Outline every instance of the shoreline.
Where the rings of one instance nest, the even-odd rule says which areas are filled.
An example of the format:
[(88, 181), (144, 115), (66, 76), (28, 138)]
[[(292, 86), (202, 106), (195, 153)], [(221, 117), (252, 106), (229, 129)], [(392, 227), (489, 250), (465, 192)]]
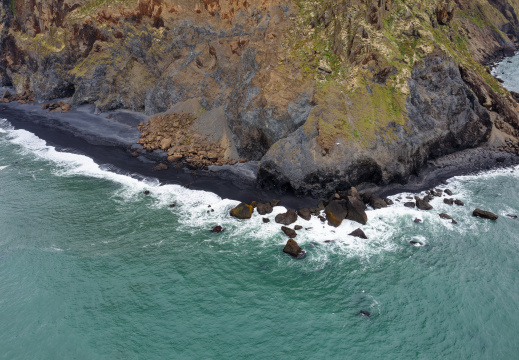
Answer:
[[(270, 190), (257, 189), (256, 176), (257, 162), (239, 163), (235, 165), (210, 166), (208, 170), (189, 170), (185, 168), (177, 168), (173, 162), (168, 170), (158, 171), (151, 170), (157, 163), (164, 160), (167, 153), (153, 152), (144, 154), (134, 159), (131, 154), (138, 146), (139, 132), (136, 125), (148, 118), (143, 114), (122, 110), (100, 114), (95, 114), (92, 106), (87, 105), (74, 109), (67, 113), (46, 113), (37, 104), (33, 106), (14, 103), (0, 105), (0, 118), (6, 118), (15, 128), (24, 129), (33, 133), (60, 151), (68, 151), (85, 155), (91, 158), (99, 164), (109, 165), (113, 171), (134, 177), (143, 177), (156, 178), (162, 184), (178, 184), (196, 190), (210, 191), (223, 198), (227, 198), (247, 203), (254, 201), (265, 202), (275, 199), (281, 200), (281, 205), (289, 209), (298, 209), (306, 207), (315, 207), (321, 199), (306, 197), (298, 197), (293, 194)], [(519, 156), (512, 152), (501, 151), (487, 143), (480, 147), (465, 150), (432, 160), (405, 184), (395, 183), (381, 186), (365, 183), (355, 186), (361, 192), (371, 192), (382, 198), (400, 193), (417, 193), (435, 188), (454, 176), (476, 174), (485, 171), (519, 165)]]

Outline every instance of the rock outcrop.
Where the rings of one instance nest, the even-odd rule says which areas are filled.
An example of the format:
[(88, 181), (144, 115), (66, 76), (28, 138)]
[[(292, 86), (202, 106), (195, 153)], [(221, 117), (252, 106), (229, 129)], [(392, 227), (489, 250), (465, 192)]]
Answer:
[(289, 239), (286, 244), (283, 250), (283, 252), (288, 254), (298, 259), (304, 258), (306, 254), (300, 247), (296, 241), (292, 239)]
[(498, 215), (494, 214), (494, 213), (476, 208), (473, 212), (473, 214), (471, 214), (475, 217), (479, 217), (492, 220), (494, 221), (498, 219)]

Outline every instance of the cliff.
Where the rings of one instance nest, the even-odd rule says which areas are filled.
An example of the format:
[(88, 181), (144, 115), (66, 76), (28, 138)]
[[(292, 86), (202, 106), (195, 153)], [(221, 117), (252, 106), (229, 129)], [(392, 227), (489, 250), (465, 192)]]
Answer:
[(123, 108), (155, 115), (144, 127), (141, 143), (146, 150), (161, 149), (169, 152), (171, 160), (183, 160), (198, 166), (244, 160), (259, 160), (258, 185), (265, 188), (277, 188), (303, 195), (321, 196), (362, 183), (384, 184), (406, 181), (432, 159), (486, 143), (491, 138), (518, 140), (519, 132), (519, 107), (512, 97), (488, 71), (487, 64), (501, 56), (513, 54), (519, 31), (519, 0), (441, 0), (344, 0), (340, 1), (222, 0), (2, 0), (0, 10), (0, 86), (14, 86), (19, 93), (31, 93), (40, 102), (69, 97), (72, 106), (93, 103), (99, 113)]

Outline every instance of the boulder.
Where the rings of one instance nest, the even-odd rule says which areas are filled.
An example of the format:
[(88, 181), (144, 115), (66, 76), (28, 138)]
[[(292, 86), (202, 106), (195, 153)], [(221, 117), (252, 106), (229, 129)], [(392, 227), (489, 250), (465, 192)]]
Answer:
[(418, 241), (411, 241), (409, 242), (411, 245), (418, 246), (423, 246), (423, 243)]
[(451, 199), (447, 198), (445, 198), (444, 197), (443, 202), (448, 205), (453, 205), (454, 203), (454, 199), (450, 198)]
[(145, 195), (149, 195), (150, 193), (150, 191), (149, 190), (145, 190), (144, 193)]
[(343, 206), (343, 202), (339, 200), (333, 200), (328, 203), (325, 209), (325, 215), (329, 225), (336, 227), (340, 226), (342, 222), (345, 218), (347, 214), (347, 209)]
[(280, 205), (278, 204), (282, 201), (273, 199), (271, 200), (269, 201), (271, 202), (269, 202), (272, 207), (274, 207), (278, 205)]
[(418, 209), (423, 210), (430, 210), (434, 208), (426, 201), (421, 199), (417, 196), (415, 196), (416, 206)]
[(441, 213), (439, 214), (440, 218), (448, 220), (452, 220), (450, 221), (454, 224), (458, 224), (457, 223), (452, 217), (447, 214), (443, 213)]
[(168, 169), (169, 168), (168, 165), (167, 165), (163, 163), (159, 163), (159, 164), (153, 167), (152, 170), (155, 171), (163, 171)]
[(62, 112), (67, 112), (71, 110), (72, 108), (72, 106), (70, 104), (66, 103), (60, 103)]
[[(347, 214), (346, 219), (358, 222), (364, 225), (367, 223), (367, 214), (366, 216), (364, 205), (360, 199), (360, 197), (348, 196), (347, 207)], [(356, 188), (351, 188), (354, 189)]]
[(444, 191), (447, 195), (452, 196), (453, 194), (453, 193), (450, 189), (447, 189)]
[(296, 231), (293, 230), (293, 229), (283, 226), (282, 225), (281, 229), (287, 236), (291, 238), (295, 238), (297, 235)]
[(311, 212), (308, 208), (305, 208), (301, 209), (297, 212), (298, 216), (299, 216), (305, 220), (309, 221), (311, 218)]
[(263, 223), (269, 223), (270, 221), (270, 219), (266, 218), (261, 219), (263, 220)]
[(387, 207), (388, 205), (385, 201), (376, 195), (374, 194), (372, 194), (369, 200), (369, 205), (374, 209), (379, 209)]
[(296, 225), (294, 226), (294, 230), (298, 231), (296, 230), (301, 230), (303, 227), (300, 225)]
[(161, 140), (160, 145), (161, 149), (165, 151), (169, 149), (171, 146), (173, 142), (172, 138), (165, 138)]
[(404, 206), (410, 208), (415, 208), (416, 204), (413, 202), (406, 202), (405, 201)]
[(321, 215), (318, 216), (318, 217), (321, 222), (325, 222), (326, 220), (326, 218)]
[(367, 239), (367, 237), (363, 231), (359, 228), (348, 234), (351, 236), (360, 238), (365, 239)]
[(434, 199), (434, 196), (433, 196), (429, 194), (430, 195), (426, 195), (423, 199), (424, 201), (429, 202)]
[(275, 219), (276, 223), (282, 224), (285, 225), (289, 225), (297, 221), (297, 213), (293, 210), (291, 209), (284, 213), (276, 215)]
[(422, 220), (418, 218), (415, 218), (414, 221), (414, 223), (422, 223)]
[(139, 157), (139, 152), (137, 151), (135, 151), (131, 153), (131, 155), (134, 159), (135, 158)]
[(464, 206), (464, 203), (460, 200), (456, 199), (454, 202), (454, 204), (458, 205), (459, 206)]
[(295, 240), (291, 239), (289, 239), (286, 244), (283, 250), (283, 252), (288, 254), (299, 259), (304, 258), (305, 254), (305, 253), (299, 246)]
[(476, 208), (473, 212), (472, 216), (479, 217), (489, 219), (494, 221), (498, 219), (498, 215), (495, 214), (487, 211)]
[(258, 214), (263, 215), (265, 215), (273, 212), (273, 208), (270, 203), (262, 204), (264, 203), (258, 203), (257, 206), (257, 210)]
[(173, 208), (177, 205), (173, 203), (168, 206), (171, 208)]
[(230, 215), (236, 218), (241, 219), (250, 219), (254, 210), (252, 206), (244, 203), (240, 203), (239, 205), (234, 208), (230, 210)]
[(223, 232), (223, 230), (222, 226), (218, 225), (218, 226), (213, 227), (211, 231), (211, 232), (215, 233), (219, 233)]
[(384, 200), (387, 205), (390, 206), (394, 204), (394, 203), (391, 199), (387, 198), (384, 199)]

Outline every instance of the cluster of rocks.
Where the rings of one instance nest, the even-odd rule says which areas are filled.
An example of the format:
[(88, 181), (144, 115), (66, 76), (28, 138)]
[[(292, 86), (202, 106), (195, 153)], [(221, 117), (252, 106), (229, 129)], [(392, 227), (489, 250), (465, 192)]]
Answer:
[(62, 101), (60, 102), (53, 103), (47, 104), (42, 104), (41, 108), (43, 109), (41, 110), (46, 110), (51, 113), (60, 111), (61, 113), (65, 113), (69, 112), (72, 108), (72, 106), (68, 103)]
[[(141, 133), (138, 143), (142, 145), (143, 149), (149, 152), (156, 150), (164, 151), (168, 153), (167, 162), (174, 162), (184, 161), (194, 168), (205, 168), (210, 165), (234, 164), (238, 161), (225, 159), (225, 149), (202, 136), (191, 130), (191, 126), (196, 118), (192, 114), (186, 113), (178, 113), (153, 116), (149, 121), (139, 124), (138, 129)], [(135, 157), (140, 156), (137, 151), (131, 155)]]
[(497, 148), (499, 151), (503, 152), (519, 154), (519, 144), (517, 143), (515, 143), (511, 140), (506, 140), (504, 145)]
[(24, 91), (23, 93), (17, 94), (12, 95), (8, 90), (5, 90), (0, 101), (0, 103), (9, 103), (15, 101), (19, 102), (21, 104), (26, 104), (33, 103), (36, 101), (34, 95), (35, 97), (34, 92), (30, 91)]

